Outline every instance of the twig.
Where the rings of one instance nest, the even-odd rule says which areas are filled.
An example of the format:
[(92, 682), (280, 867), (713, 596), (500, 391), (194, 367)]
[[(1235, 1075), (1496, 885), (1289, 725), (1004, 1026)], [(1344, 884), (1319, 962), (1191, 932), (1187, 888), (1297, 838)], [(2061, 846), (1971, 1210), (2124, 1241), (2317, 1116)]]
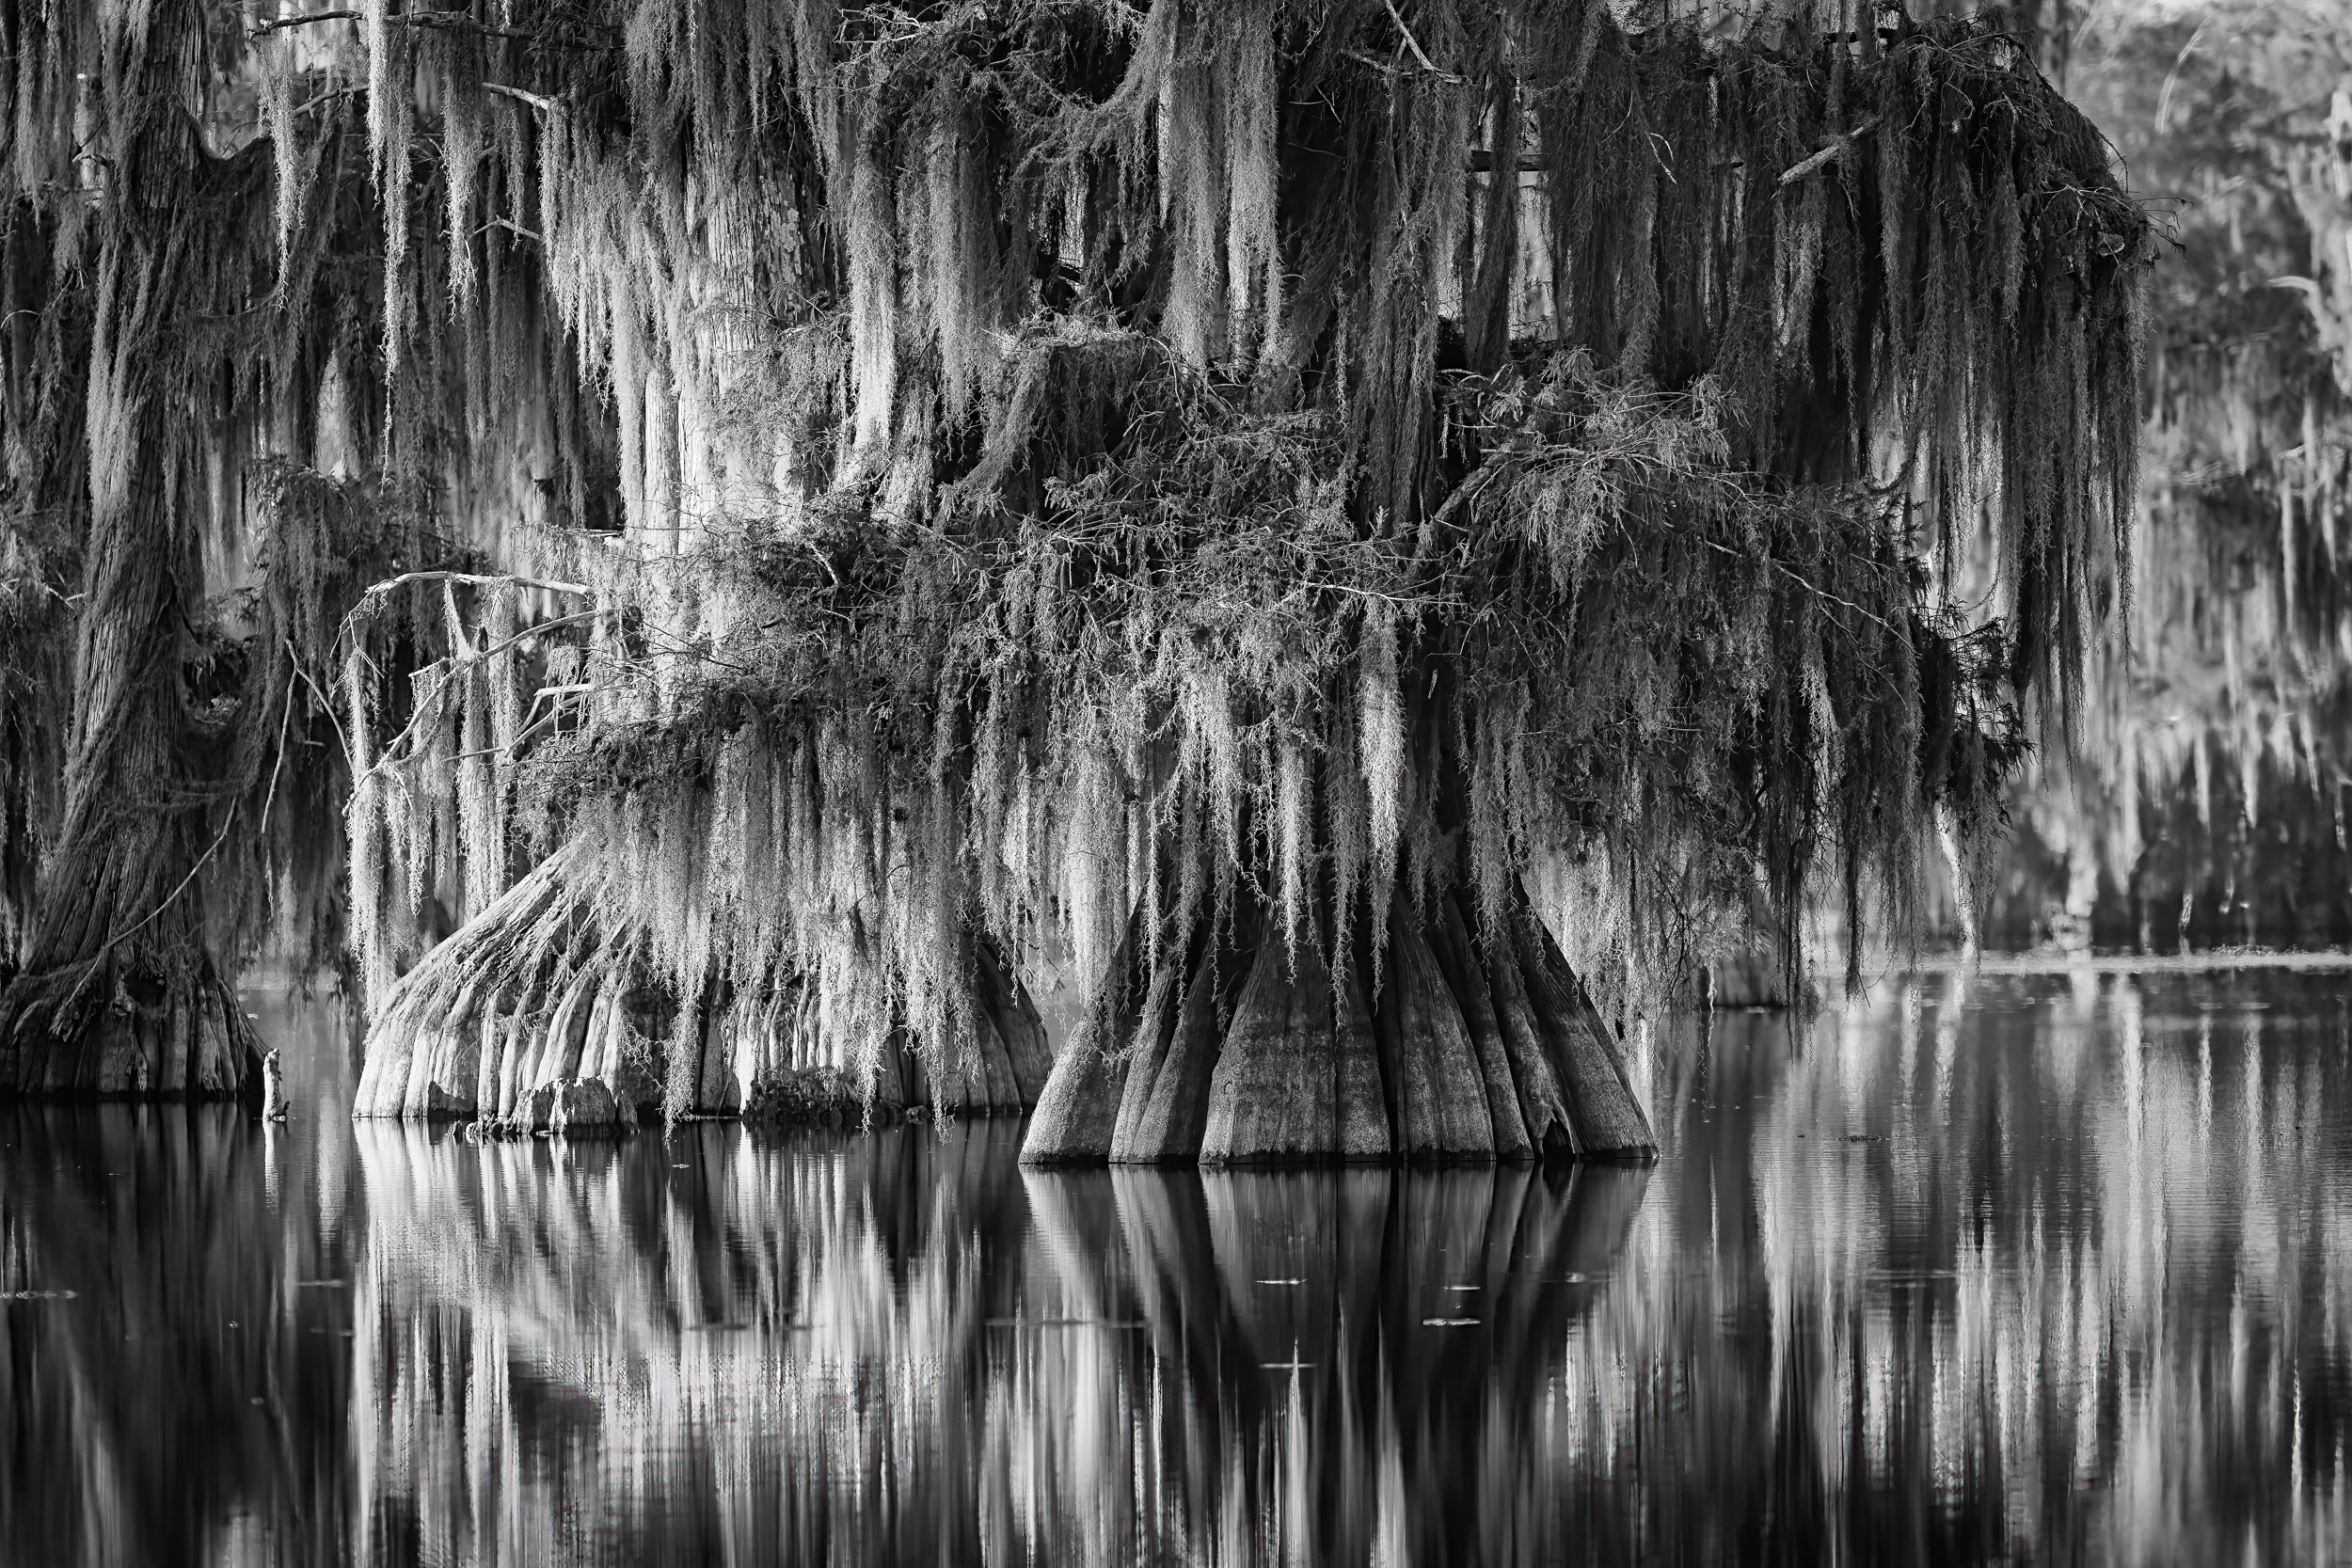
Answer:
[(1781, 174), (1777, 184), (1784, 188), (1809, 175), (1851, 150), (1853, 141), (1877, 127), (1883, 119), (1881, 115), (1873, 114), (1867, 117), (1850, 131), (1835, 135), (1827, 145)]
[(343, 746), (347, 757), (350, 753), (349, 743), (341, 724), (336, 704), (329, 698), (305, 668), (290, 638), (284, 640), (292, 668), (303, 679), (337, 731), (340, 741)]
[(473, 233), (478, 236), (495, 229), (502, 229), (523, 239), (544, 245), (544, 241), (540, 235), (504, 217), (493, 216), (478, 228)]
[(560, 106), (555, 100), (503, 84), (485, 82), (480, 85), (484, 91), (506, 97), (532, 106), (543, 113), (553, 114)]
[(451, 760), (460, 762), (481, 756), (504, 753), (518, 757), (523, 746), (549, 725), (558, 721), (561, 715), (560, 706), (551, 707), (548, 713), (528, 724), (506, 745), (459, 752)]
[[(603, 610), (593, 609), (544, 621), (519, 630), (508, 638), (462, 656), (454, 656), (440, 662), (442, 677), (430, 704), (420, 704), (407, 724), (383, 747), (377, 760), (363, 777), (373, 777), (387, 770), (399, 759), (397, 755), (428, 719), (437, 719), (455, 689), (454, 675), (483, 663), (531, 638), (598, 616)], [(439, 575), (463, 578), (464, 574), (414, 574), (420, 576)], [(346, 739), (346, 755), (352, 754)]]
[[(1803, 589), (1821, 599), (1846, 608), (1863, 616), (1892, 635), (1902, 636), (1889, 622), (1863, 606), (1822, 588), (1767, 554), (1761, 558), (1761, 563), (1784, 576)], [(1713, 540), (1692, 535), (1694, 542), (1742, 562), (1755, 562), (1759, 559)]]
[(1424, 70), (1410, 66), (1401, 66), (1391, 61), (1382, 60), (1364, 51), (1354, 49), (1343, 49), (1338, 52), (1346, 57), (1391, 76), (1427, 75), (1447, 83), (1459, 84), (1466, 80), (1462, 75), (1433, 69)]
[(1384, 0), (1388, 10), (1403, 37), (1405, 42), (1424, 71), (1434, 74), (1441, 74), (1422, 47), (1405, 20), (1394, 0)]
[[(501, 27), (480, 22), (460, 12), (426, 10), (388, 14), (381, 19), (388, 24), (469, 32), (482, 37), (585, 50), (601, 46), (557, 38), (542, 32)], [(246, 29), (246, 37), (254, 40), (280, 30), (322, 22), (364, 20), (361, 12), (347, 8), (336, 8), (299, 15), (257, 21)]]

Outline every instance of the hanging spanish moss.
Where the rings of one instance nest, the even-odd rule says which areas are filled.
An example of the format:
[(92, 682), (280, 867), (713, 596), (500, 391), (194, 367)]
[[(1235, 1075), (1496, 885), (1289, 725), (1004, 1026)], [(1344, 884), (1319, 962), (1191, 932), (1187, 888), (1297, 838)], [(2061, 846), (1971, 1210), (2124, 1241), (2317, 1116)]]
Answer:
[[(361, 1113), (532, 1119), (584, 1082), (628, 1109), (733, 1110), (814, 1085), (882, 1109), (1038, 1107), (1030, 1158), (1210, 1161), (1641, 1153), (1651, 1142), (1615, 1037), (1527, 893), (1548, 864), (1603, 864), (1623, 992), (1647, 995), (1728, 922), (1760, 913), (1788, 972), (1807, 964), (1794, 913), (1815, 895), (1900, 930), (1934, 827), (1974, 855), (2018, 755), (2072, 724), (2097, 630), (2121, 606), (2137, 436), (2137, 292), (2149, 234), (2094, 133), (1999, 30), (1960, 20), (1835, 31), (1794, 14), (1746, 33), (1593, 5), (1069, 5), (877, 11), (823, 5), (528, 3), (434, 11), (373, 0), (355, 15), (286, 7), (205, 56), (154, 21), (143, 46), (247, 79), (267, 128), (234, 232), (257, 277), (343, 266), (380, 305), (343, 311), (342, 399), (364, 408), (342, 481), (288, 480), (286, 497), (396, 496), (469, 559), (410, 552), (378, 592), (338, 590), (335, 669), (297, 638), (288, 686), (333, 688), (349, 758), (350, 934), (373, 1023)], [(367, 242), (306, 214), (364, 188)], [(255, 445), (313, 473), (330, 467), (297, 436)], [(291, 405), (325, 404), (315, 368)]]

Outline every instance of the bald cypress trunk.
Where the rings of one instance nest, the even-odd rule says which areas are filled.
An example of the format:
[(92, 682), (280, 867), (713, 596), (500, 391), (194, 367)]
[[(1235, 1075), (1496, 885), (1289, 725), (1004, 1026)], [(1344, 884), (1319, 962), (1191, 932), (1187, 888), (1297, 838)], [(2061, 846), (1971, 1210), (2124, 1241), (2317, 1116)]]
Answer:
[[(177, 418), (162, 340), (200, 304), (190, 283), (192, 214), (175, 209), (184, 194), (167, 187), (118, 197), (158, 204), (101, 230), (87, 351), (86, 455), (87, 528), (71, 683), (72, 712), (56, 824), (38, 879), (24, 964), (0, 995), (0, 1094), (203, 1099), (234, 1096), (259, 1068), (259, 1047), (227, 974), (208, 946), (203, 871), (210, 801), (226, 795), (230, 725), (199, 718), (188, 673), (203, 591), (185, 472), (174, 472)], [(188, 178), (183, 169), (161, 167), (152, 132), (118, 142), (117, 180)]]
[(1615, 1040), (1522, 895), (1514, 916), (1474, 935), (1452, 894), (1426, 918), (1398, 897), (1390, 911), (1376, 975), (1367, 942), (1350, 942), (1336, 966), (1315, 940), (1292, 948), (1273, 934), (1238, 947), (1195, 939), (1190, 960), (1130, 978), (1130, 1004), (1106, 1007), (1058, 1056), (1022, 1155), (1029, 1164), (1264, 1164), (1650, 1158), (1657, 1146)]

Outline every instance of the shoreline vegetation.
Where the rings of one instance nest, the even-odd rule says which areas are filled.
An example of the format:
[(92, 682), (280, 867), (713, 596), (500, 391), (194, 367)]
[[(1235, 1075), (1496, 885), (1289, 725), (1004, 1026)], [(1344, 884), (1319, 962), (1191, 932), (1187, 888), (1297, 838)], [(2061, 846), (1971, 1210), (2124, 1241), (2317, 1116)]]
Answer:
[(2081, 952), (2043, 949), (2014, 953), (1980, 953), (1973, 958), (1960, 953), (1927, 953), (1888, 974), (1969, 972), (1987, 974), (2060, 974), (2087, 971), (2099, 974), (2181, 974), (2270, 969), (2297, 972), (2323, 972), (2352, 969), (2352, 950), (2338, 948), (2317, 950), (2246, 947), (2218, 947), (2184, 954), (2138, 954), (2092, 950)]

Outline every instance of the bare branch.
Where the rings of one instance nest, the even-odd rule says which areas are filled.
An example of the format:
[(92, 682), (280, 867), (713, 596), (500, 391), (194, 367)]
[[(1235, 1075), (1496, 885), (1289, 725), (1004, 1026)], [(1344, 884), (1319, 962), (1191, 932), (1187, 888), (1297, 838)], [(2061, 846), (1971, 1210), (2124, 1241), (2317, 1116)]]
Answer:
[(485, 82), (481, 85), (485, 91), (522, 103), (543, 113), (553, 114), (559, 107), (558, 101), (503, 84)]
[(1850, 131), (1835, 137), (1820, 150), (1785, 171), (1779, 178), (1778, 184), (1785, 188), (1831, 163), (1851, 150), (1853, 141), (1877, 127), (1883, 117), (1874, 113), (1867, 117)]
[(366, 596), (373, 597), (416, 581), (445, 581), (464, 586), (482, 587), (511, 586), (589, 596), (595, 591), (587, 585), (507, 575), (465, 573), (440, 570), (421, 570), (400, 575), (371, 586)]
[(1394, 0), (1385, 0), (1388, 10), (1403, 37), (1405, 42), (1424, 71), (1434, 74), (1442, 74), (1424, 52), (1407, 24)]
[(294, 16), (254, 21), (246, 29), (247, 39), (258, 39), (277, 31), (311, 24), (334, 21), (360, 21), (360, 13), (352, 9), (331, 9)]
[[(481, 37), (574, 49), (590, 49), (597, 46), (536, 31), (501, 27), (479, 22), (462, 12), (427, 10), (387, 14), (383, 19), (387, 24), (468, 32)], [(336, 8), (255, 22), (246, 28), (246, 38), (256, 40), (277, 31), (317, 23), (363, 20), (361, 12), (347, 8)]]
[(437, 581), (449, 584), (482, 588), (511, 587), (593, 597), (596, 590), (587, 585), (503, 575), (474, 574), (441, 570), (424, 570), (402, 574), (369, 587), (344, 619), (342, 635), (348, 635), (353, 627), (367, 621), (382, 599), (395, 590), (413, 583)]
[(494, 229), (502, 229), (527, 241), (544, 244), (543, 236), (502, 216), (493, 216), (474, 230), (474, 234), (478, 236)]

